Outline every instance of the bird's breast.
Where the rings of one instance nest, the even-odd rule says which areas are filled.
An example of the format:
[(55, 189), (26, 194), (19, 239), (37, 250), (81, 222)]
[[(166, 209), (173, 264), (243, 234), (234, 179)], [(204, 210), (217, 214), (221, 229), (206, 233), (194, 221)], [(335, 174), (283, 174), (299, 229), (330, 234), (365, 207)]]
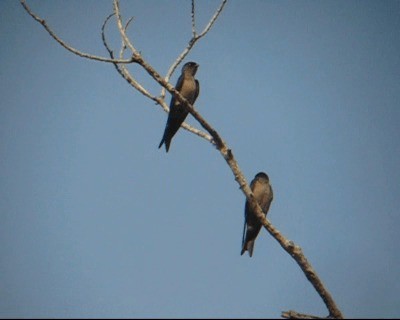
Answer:
[(181, 94), (192, 104), (194, 103), (196, 90), (196, 83), (194, 78), (192, 77), (188, 78), (185, 78), (184, 81), (183, 85), (180, 91)]

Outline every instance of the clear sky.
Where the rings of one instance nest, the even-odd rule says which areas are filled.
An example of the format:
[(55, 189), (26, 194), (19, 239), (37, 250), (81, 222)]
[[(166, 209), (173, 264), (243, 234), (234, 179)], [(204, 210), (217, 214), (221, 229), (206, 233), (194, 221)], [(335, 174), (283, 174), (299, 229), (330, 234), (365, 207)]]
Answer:
[[(257, 239), (253, 257), (240, 256), (245, 199), (226, 164), (213, 145), (182, 129), (173, 139), (169, 153), (157, 148), (168, 116), (160, 108), (134, 90), (116, 72), (112, 65), (78, 58), (55, 43), (38, 23), (27, 15), (18, 1), (0, 1), (0, 317), (279, 317), (283, 309), (327, 316), (326, 308), (295, 262), (264, 229)], [(400, 252), (398, 248), (400, 219), (400, 1), (230, 1), (208, 36), (198, 43), (187, 58), (200, 64), (197, 77), (202, 87), (195, 107), (219, 132), (232, 149), (249, 183), (258, 171), (268, 172), (275, 195), (268, 218), (285, 236), (299, 244), (346, 317), (400, 317)], [(147, 61), (163, 75), (191, 37), (190, 1), (173, 1), (122, 1), (121, 7), (123, 18), (135, 17), (128, 34)], [(112, 9), (111, 1), (31, 1), (27, 3), (68, 43), (82, 51), (107, 56), (100, 37), (101, 24)], [(220, 2), (215, 1), (197, 1), (197, 24), (200, 31)], [(161, 89), (134, 65), (130, 70), (156, 95)], [(120, 42), (112, 24), (107, 33), (117, 52)], [(170, 80), (175, 85), (178, 72)]]

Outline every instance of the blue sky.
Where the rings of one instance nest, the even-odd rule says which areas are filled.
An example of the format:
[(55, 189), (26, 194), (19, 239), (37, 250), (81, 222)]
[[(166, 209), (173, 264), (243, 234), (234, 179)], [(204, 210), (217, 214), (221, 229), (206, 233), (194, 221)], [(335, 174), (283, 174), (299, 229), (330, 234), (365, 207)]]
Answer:
[[(0, 97), (0, 214), (0, 317), (279, 317), (282, 310), (291, 310), (324, 316), (328, 311), (299, 268), (264, 229), (257, 239), (253, 257), (240, 256), (245, 199), (221, 155), (209, 143), (181, 129), (173, 139), (169, 153), (159, 147), (167, 116), (160, 108), (134, 90), (116, 73), (112, 65), (78, 58), (55, 43), (38, 23), (28, 16), (17, 1), (0, 1)], [(217, 129), (232, 150), (249, 182), (259, 170), (269, 173), (275, 198), (267, 218), (285, 235), (301, 247), (346, 317), (399, 317), (400, 278), (398, 240), (400, 196), (399, 188), (400, 128), (400, 1), (231, 1), (209, 34), (197, 44), (186, 60), (196, 61), (200, 66), (197, 75), (201, 88), (196, 108)], [(120, 6), (124, 18), (135, 16), (129, 35), (146, 60), (163, 75), (191, 37), (190, 1), (123, 1)], [(106, 56), (100, 37), (100, 26), (112, 9), (111, 1), (29, 1), (31, 8), (44, 19), (63, 40), (82, 51)], [(197, 2), (197, 23), (201, 31), (219, 2), (215, 1)], [(130, 70), (156, 95), (161, 89), (135, 65)], [(107, 32), (116, 51), (120, 44), (114, 25)], [(170, 81), (175, 84), (177, 72)], [(188, 122), (198, 127), (191, 117)]]

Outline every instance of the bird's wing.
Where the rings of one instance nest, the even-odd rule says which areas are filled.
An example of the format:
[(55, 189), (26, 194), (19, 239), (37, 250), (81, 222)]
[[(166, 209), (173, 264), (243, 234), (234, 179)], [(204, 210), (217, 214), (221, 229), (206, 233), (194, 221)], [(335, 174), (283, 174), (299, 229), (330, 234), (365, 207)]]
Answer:
[(196, 84), (196, 89), (194, 97), (194, 101), (196, 100), (199, 94), (200, 88), (199, 82), (196, 78), (195, 80)]
[(267, 214), (268, 212), (273, 199), (273, 191), (271, 185), (269, 185), (269, 192), (267, 196), (267, 200), (263, 208), (262, 208), (264, 212), (265, 213)]
[(242, 241), (242, 247), (244, 246), (245, 242), (246, 233), (247, 227), (247, 200), (246, 203), (245, 207), (244, 222), (243, 230)]
[[(243, 229), (242, 246), (243, 246), (245, 242), (246, 233), (247, 229), (247, 225), (248, 213), (250, 209), (248, 201), (246, 200), (245, 204), (244, 225)], [(254, 190), (254, 186), (256, 181), (256, 179), (253, 179), (250, 184), (250, 187), (252, 191)]]
[[(178, 79), (177, 83), (176, 84), (175, 89), (180, 92), (182, 88), (183, 84), (184, 80), (183, 82), (184, 78), (182, 74)], [(174, 95), (172, 95), (170, 106), (170, 108), (175, 105), (175, 100), (176, 100)]]

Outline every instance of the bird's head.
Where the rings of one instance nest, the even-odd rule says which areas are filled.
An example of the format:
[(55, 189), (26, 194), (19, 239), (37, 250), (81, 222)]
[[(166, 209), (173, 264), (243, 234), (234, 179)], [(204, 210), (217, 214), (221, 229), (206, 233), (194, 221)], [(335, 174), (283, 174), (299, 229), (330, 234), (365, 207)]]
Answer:
[(197, 63), (193, 62), (187, 62), (182, 68), (182, 73), (189, 73), (194, 76), (197, 71), (197, 70), (199, 66)]
[(256, 174), (255, 179), (264, 179), (268, 181), (269, 181), (269, 178), (267, 174), (263, 172), (260, 172)]

